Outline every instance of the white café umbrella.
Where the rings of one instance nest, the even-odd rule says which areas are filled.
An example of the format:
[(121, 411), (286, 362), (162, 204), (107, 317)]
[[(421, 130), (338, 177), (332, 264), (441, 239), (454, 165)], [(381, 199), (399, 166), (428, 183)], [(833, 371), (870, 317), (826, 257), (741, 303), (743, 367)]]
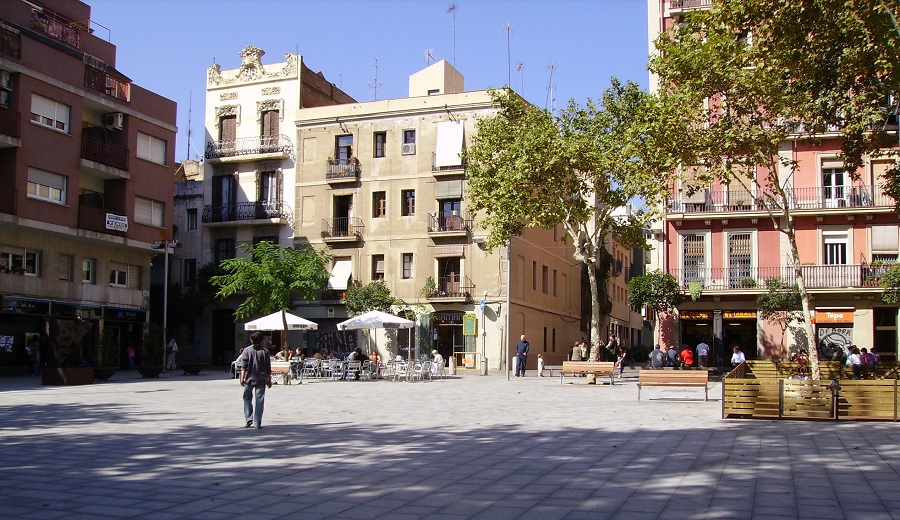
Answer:
[(285, 329), (284, 323), (285, 319), (287, 323), (287, 330), (317, 330), (317, 324), (301, 317), (284, 311), (284, 321), (282, 317), (282, 311), (276, 311), (276, 312), (246, 323), (244, 328), (249, 331), (255, 331), (259, 330), (264, 331), (280, 331)]
[[(406, 329), (414, 327), (416, 322), (393, 315), (381, 311), (374, 310), (361, 314), (337, 324), (338, 330), (367, 329), (373, 328), (394, 329)], [(377, 349), (377, 338), (376, 340), (376, 351)]]

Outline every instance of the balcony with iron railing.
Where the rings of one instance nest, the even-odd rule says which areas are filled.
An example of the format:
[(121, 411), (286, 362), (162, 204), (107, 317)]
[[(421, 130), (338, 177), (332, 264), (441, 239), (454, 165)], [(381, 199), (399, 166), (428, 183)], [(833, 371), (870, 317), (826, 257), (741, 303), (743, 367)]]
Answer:
[(439, 277), (436, 281), (435, 289), (431, 292), (425, 295), (427, 299), (434, 300), (471, 301), (475, 288), (474, 284), (469, 277), (456, 274)]
[[(699, 283), (704, 290), (713, 291), (752, 291), (761, 292), (766, 290), (766, 279), (777, 279), (790, 288), (797, 282), (795, 268), (790, 266), (770, 267), (751, 267), (677, 269), (669, 269), (668, 273), (677, 279), (684, 289), (693, 283)], [(806, 289), (880, 288), (880, 279), (891, 265), (854, 264), (856, 265), (820, 265), (800, 266)]]
[(81, 158), (85, 160), (104, 165), (123, 171), (128, 171), (128, 149), (124, 147), (106, 142), (86, 134), (82, 134), (81, 147)]
[[(880, 208), (889, 210), (894, 207), (894, 201), (884, 190), (882, 185), (868, 186), (839, 186), (796, 188), (785, 189), (789, 209), (794, 210), (871, 209)], [(701, 213), (765, 213), (769, 207), (778, 211), (780, 196), (772, 200), (765, 196), (755, 196), (748, 191), (728, 190), (703, 190), (692, 195), (684, 194), (677, 198), (669, 200), (667, 214), (682, 213), (686, 214)]]
[(284, 158), (293, 157), (293, 143), (287, 135), (266, 135), (264, 136), (256, 136), (207, 142), (205, 154), (206, 159), (226, 162), (248, 160), (255, 160), (265, 158)]
[(112, 97), (125, 102), (130, 102), (130, 83), (115, 77), (103, 71), (85, 64), (84, 82), (84, 86), (98, 92)]
[(321, 236), (326, 243), (331, 242), (355, 242), (361, 239), (364, 226), (362, 220), (358, 217), (335, 217), (337, 218), (323, 219), (323, 227), (321, 232)]
[(458, 174), (465, 171), (466, 163), (463, 158), (459, 158), (459, 163), (454, 165), (449, 165), (437, 166), (437, 156), (436, 152), (432, 152), (432, 172), (436, 175), (443, 175)]
[(0, 213), (12, 215), (16, 215), (16, 190), (13, 188), (4, 187), (0, 186)]
[(709, 8), (713, 6), (715, 0), (670, 0), (670, 11), (677, 12), (685, 10), (704, 8)]
[(292, 222), (293, 216), (291, 208), (283, 201), (257, 201), (255, 202), (240, 202), (232, 204), (218, 205), (205, 205), (202, 217), (203, 223), (232, 223), (243, 222), (249, 224), (258, 224), (254, 221), (262, 221), (286, 224)]
[(348, 161), (332, 161), (327, 163), (326, 168), (326, 180), (331, 183), (340, 182), (355, 182), (360, 178), (361, 172), (361, 167), (359, 161), (354, 158)]
[[(5, 136), (9, 138), (13, 138), (15, 141), (10, 141), (10, 145), (17, 143), (20, 136), (20, 119), (19, 114), (17, 111), (7, 108), (0, 108), (0, 136)], [(0, 147), (4, 147), (4, 143), (0, 142)]]
[[(113, 212), (79, 203), (78, 212), (78, 228), (90, 231), (109, 234), (119, 236), (126, 236), (127, 232), (117, 226), (122, 222), (127, 223), (127, 217)], [(112, 217), (108, 219), (108, 215)]]
[(449, 236), (463, 236), (471, 231), (473, 224), (473, 219), (466, 218), (458, 211), (452, 211), (448, 212), (429, 213), (428, 228), (427, 230), (430, 235)]

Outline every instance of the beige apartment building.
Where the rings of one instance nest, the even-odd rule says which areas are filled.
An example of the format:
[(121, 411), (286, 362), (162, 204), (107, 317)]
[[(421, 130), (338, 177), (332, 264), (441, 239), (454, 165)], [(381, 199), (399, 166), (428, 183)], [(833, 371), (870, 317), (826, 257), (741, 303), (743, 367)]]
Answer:
[(490, 370), (504, 369), (509, 350), (524, 333), (533, 347), (527, 366), (534, 369), (538, 353), (550, 363), (562, 362), (574, 341), (583, 336), (581, 314), (581, 269), (572, 258), (572, 249), (559, 241), (561, 231), (530, 229), (506, 247), (487, 252), (484, 247), (485, 233), (469, 210), (466, 189), (466, 170), (462, 153), (477, 131), (477, 119), (493, 113), (488, 91), (465, 91), (463, 76), (443, 60), (410, 76), (408, 98), (303, 109), (296, 112), (297, 167), (295, 241), (329, 248), (334, 261), (328, 290), (318, 302), (300, 303), (299, 314), (320, 324), (315, 343), (340, 348), (365, 338), (346, 338), (334, 325), (348, 316), (342, 304), (348, 283), (384, 279), (394, 296), (402, 299), (418, 323), (413, 332), (379, 334), (377, 345), (383, 357), (401, 355), (428, 355), (434, 348), (463, 368), (478, 368), (483, 355)]

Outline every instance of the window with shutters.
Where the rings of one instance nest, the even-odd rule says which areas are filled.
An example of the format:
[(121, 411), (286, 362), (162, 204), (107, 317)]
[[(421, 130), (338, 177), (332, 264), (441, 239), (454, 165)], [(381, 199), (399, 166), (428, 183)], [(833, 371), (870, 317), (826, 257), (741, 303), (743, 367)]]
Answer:
[(401, 199), (402, 203), (401, 214), (403, 216), (415, 216), (415, 190), (401, 190)]
[(187, 209), (186, 216), (186, 223), (187, 231), (193, 231), (197, 230), (197, 208), (191, 208)]
[(383, 280), (385, 276), (384, 269), (385, 258), (384, 255), (372, 255), (372, 273), (371, 277), (373, 281), (376, 280)]
[(537, 290), (538, 277), (538, 273), (537, 262), (533, 260), (532, 265), (532, 286), (533, 290)]
[(732, 288), (749, 287), (751, 282), (747, 282), (752, 278), (751, 266), (752, 262), (751, 239), (751, 233), (736, 233), (728, 235), (728, 263), (729, 269), (728, 273), (729, 285)]
[(336, 137), (336, 145), (335, 154), (336, 164), (343, 165), (349, 164), (351, 156), (353, 157), (353, 135), (342, 135)]
[(112, 287), (128, 287), (128, 265), (116, 263), (111, 263), (109, 282)]
[(235, 252), (234, 239), (228, 238), (214, 240), (214, 262), (217, 267), (224, 259), (230, 259), (235, 257)]
[(69, 106), (41, 96), (32, 93), (31, 121), (37, 124), (65, 133), (69, 133), (70, 127), (70, 108)]
[(413, 253), (402, 253), (402, 279), (411, 279), (413, 275)]
[(683, 277), (685, 283), (696, 282), (703, 282), (705, 279), (705, 235), (691, 234), (682, 236), (683, 246)]
[(823, 265), (846, 265), (848, 256), (847, 254), (848, 246), (848, 235), (846, 231), (823, 231)]
[(32, 249), (28, 249), (12, 246), (5, 246), (0, 243), (0, 272), (14, 273), (29, 276), (40, 276), (40, 266), (41, 252)]
[(279, 172), (275, 171), (265, 171), (258, 174), (258, 189), (257, 200), (260, 202), (275, 202), (280, 200), (281, 181)]
[(233, 148), (236, 137), (237, 115), (228, 115), (220, 117), (219, 123), (219, 141), (221, 141), (224, 148)]
[(162, 202), (140, 197), (135, 197), (135, 214), (134, 218), (136, 223), (160, 227), (164, 227), (164, 214), (165, 208)]
[(872, 263), (891, 264), (896, 263), (900, 252), (900, 226), (894, 225), (873, 225), (871, 228), (871, 241)]
[(823, 168), (822, 173), (822, 184), (824, 203), (826, 208), (841, 207), (847, 206), (846, 193), (848, 189), (845, 185), (848, 179), (845, 171), (841, 168)]
[(549, 269), (547, 265), (543, 265), (541, 271), (542, 291), (545, 295), (549, 293)]
[(373, 201), (372, 199), (373, 215), (372, 213), (373, 218), (382, 218), (386, 217), (386, 192), (382, 191), (373, 192)]
[(373, 157), (378, 158), (385, 157), (386, 153), (386, 143), (387, 133), (383, 131), (379, 132), (375, 132), (373, 135), (373, 148), (374, 150)]
[(91, 258), (84, 258), (82, 261), (82, 283), (92, 284), (96, 283), (96, 260)]
[(67, 199), (67, 177), (35, 168), (28, 168), (27, 196), (29, 198), (38, 199), (50, 202), (65, 204)]
[(269, 110), (263, 112), (261, 116), (261, 136), (266, 137), (271, 137), (278, 136), (280, 132), (280, 114), (278, 110)]
[(166, 165), (166, 141), (147, 134), (137, 132), (137, 150), (136, 157), (162, 165)]

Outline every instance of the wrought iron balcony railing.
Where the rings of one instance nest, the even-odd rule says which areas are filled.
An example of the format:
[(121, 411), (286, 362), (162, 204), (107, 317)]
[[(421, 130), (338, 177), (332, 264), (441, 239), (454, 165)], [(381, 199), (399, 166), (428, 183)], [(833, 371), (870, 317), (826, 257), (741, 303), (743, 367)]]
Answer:
[(205, 155), (206, 159), (217, 159), (250, 155), (278, 154), (293, 157), (293, 143), (287, 135), (270, 135), (268, 136), (256, 136), (207, 142)]
[(467, 300), (471, 300), (471, 296), (474, 292), (475, 286), (469, 277), (455, 274), (453, 275), (439, 277), (437, 281), (435, 290), (425, 296), (428, 298), (463, 298)]
[[(793, 286), (796, 282), (795, 268), (790, 266), (778, 267), (753, 267), (669, 269), (668, 273), (675, 277), (686, 289), (690, 283), (698, 283), (706, 290), (765, 290), (767, 279), (778, 279), (788, 286)], [(801, 266), (801, 272), (807, 289), (852, 288), (879, 287), (881, 278), (890, 266), (886, 264), (877, 265), (860, 264), (856, 265), (827, 265)]]
[(434, 151), (432, 154), (432, 171), (435, 172), (456, 173), (465, 170), (466, 164), (465, 160), (463, 158), (459, 158), (459, 164), (453, 165), (437, 166), (437, 159), (436, 154)]
[[(894, 201), (884, 190), (882, 184), (873, 186), (834, 186), (786, 189), (787, 198), (790, 209), (810, 210), (844, 208), (881, 208), (894, 206)], [(766, 197), (753, 195), (746, 191), (733, 190), (729, 191), (720, 191), (704, 190), (691, 195), (685, 195), (669, 201), (667, 213), (745, 212), (762, 211), (774, 206)]]
[(450, 212), (441, 212), (429, 214), (428, 232), (431, 233), (456, 232), (470, 232), (473, 224), (473, 219), (464, 218), (459, 211), (452, 211)]
[(714, 0), (671, 0), (670, 5), (670, 9), (686, 9), (701, 8), (710, 7), (714, 4)]
[(333, 181), (351, 181), (359, 179), (361, 172), (361, 167), (359, 162), (355, 160), (345, 163), (331, 163), (327, 164), (326, 175), (326, 180)]
[(294, 218), (291, 209), (284, 201), (258, 201), (256, 202), (244, 202), (222, 205), (205, 205), (202, 220), (205, 223), (227, 222), (272, 219), (281, 219), (290, 221)]
[(122, 170), (128, 171), (128, 149), (114, 144), (108, 143), (82, 133), (81, 154), (81, 158), (116, 168)]
[(359, 217), (336, 217), (338, 218), (323, 219), (323, 226), (321, 234), (322, 238), (326, 240), (333, 239), (360, 239), (365, 226)]
[(85, 65), (84, 85), (89, 88), (98, 92), (105, 94), (122, 101), (130, 102), (130, 83), (121, 80), (103, 71), (88, 65)]
[[(115, 214), (114, 212), (108, 211), (101, 208), (97, 208), (79, 203), (78, 212), (78, 227), (81, 229), (120, 236), (126, 236), (127, 232), (115, 229), (111, 229), (107, 227), (107, 214)], [(126, 218), (122, 215), (117, 215), (115, 216)]]

